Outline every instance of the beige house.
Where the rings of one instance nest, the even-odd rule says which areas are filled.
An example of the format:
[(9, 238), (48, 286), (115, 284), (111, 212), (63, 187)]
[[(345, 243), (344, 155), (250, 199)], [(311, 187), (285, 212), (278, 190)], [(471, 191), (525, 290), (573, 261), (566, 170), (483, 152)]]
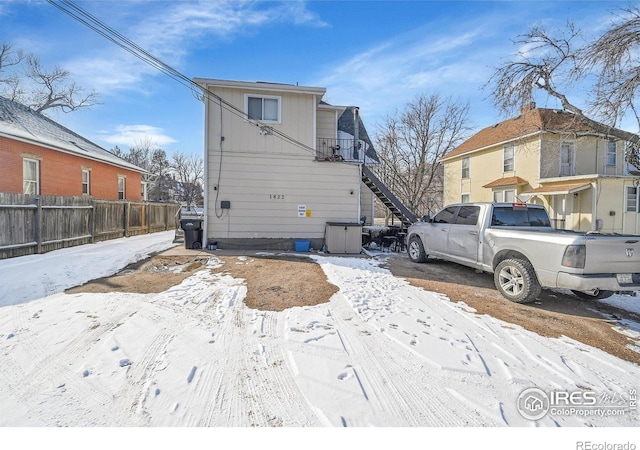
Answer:
[[(215, 241), (220, 248), (248, 248), (293, 249), (296, 240), (309, 240), (311, 248), (320, 249), (325, 242), (327, 224), (340, 224), (360, 250), (362, 219), (370, 224), (373, 217), (374, 195), (362, 182), (362, 163), (377, 160), (370, 141), (354, 137), (366, 133), (355, 108), (330, 105), (322, 101), (325, 88), (270, 83), (233, 81), (209, 79), (195, 79), (209, 94), (205, 102), (205, 243)], [(352, 133), (339, 128), (339, 123), (351, 123)], [(355, 235), (349, 227), (357, 228)]]
[(444, 157), (445, 185), (445, 205), (462, 201), (531, 202), (545, 205), (556, 228), (581, 231), (595, 231), (640, 234), (640, 197), (639, 192), (640, 170), (624, 162), (626, 143), (599, 133), (577, 122), (573, 114), (564, 111), (537, 108), (532, 104), (523, 108), (520, 116), (504, 121), (480, 131)]

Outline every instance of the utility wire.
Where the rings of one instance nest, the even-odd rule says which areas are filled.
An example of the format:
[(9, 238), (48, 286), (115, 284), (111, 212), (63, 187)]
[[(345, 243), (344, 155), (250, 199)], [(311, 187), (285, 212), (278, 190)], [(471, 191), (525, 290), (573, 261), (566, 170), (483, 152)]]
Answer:
[(202, 96), (195, 96), (200, 99), (205, 98), (209, 101), (217, 101), (222, 108), (244, 120), (262, 129), (266, 129), (277, 137), (314, 154), (316, 150), (292, 137), (258, 120), (249, 117), (247, 113), (197, 83), (177, 70), (162, 61), (120, 33), (69, 0), (47, 0), (47, 2), (79, 22), (144, 62), (165, 74), (179, 83), (187, 87), (193, 92), (202, 92)]

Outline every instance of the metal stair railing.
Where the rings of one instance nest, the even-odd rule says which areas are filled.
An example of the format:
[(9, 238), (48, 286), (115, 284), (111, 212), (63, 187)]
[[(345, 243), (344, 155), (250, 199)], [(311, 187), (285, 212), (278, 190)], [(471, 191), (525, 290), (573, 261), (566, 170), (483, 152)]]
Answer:
[(402, 223), (406, 227), (418, 221), (417, 217), (402, 204), (402, 203), (374, 173), (366, 165), (362, 165), (362, 180), (381, 201)]

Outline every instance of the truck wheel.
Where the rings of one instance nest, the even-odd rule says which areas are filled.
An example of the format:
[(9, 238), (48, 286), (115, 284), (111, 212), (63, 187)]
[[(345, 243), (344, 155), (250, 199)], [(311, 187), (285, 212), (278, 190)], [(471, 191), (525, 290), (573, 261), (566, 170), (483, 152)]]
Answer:
[(578, 297), (580, 299), (584, 300), (605, 299), (610, 297), (615, 293), (612, 291), (608, 291), (604, 290), (602, 291), (598, 291), (597, 294), (593, 295), (586, 292), (572, 290), (572, 293)]
[(427, 255), (424, 248), (423, 244), (420, 238), (414, 235), (410, 238), (408, 246), (408, 254), (411, 261), (417, 263), (422, 263), (427, 261)]
[(541, 291), (541, 287), (537, 280), (534, 269), (528, 261), (517, 259), (506, 259), (499, 263), (494, 272), (494, 282), (497, 289), (504, 297), (513, 302), (518, 303), (526, 303), (534, 301)]

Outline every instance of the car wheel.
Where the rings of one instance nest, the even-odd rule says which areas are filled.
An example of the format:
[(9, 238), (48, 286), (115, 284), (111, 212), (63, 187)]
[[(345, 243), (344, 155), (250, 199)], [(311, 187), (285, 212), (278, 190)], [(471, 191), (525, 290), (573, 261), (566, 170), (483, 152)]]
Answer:
[(423, 244), (420, 238), (414, 235), (410, 238), (407, 250), (409, 258), (413, 262), (418, 263), (422, 263), (427, 261), (427, 255), (424, 248)]
[(615, 293), (612, 291), (608, 291), (604, 290), (602, 291), (598, 291), (595, 295), (585, 292), (572, 290), (572, 293), (582, 300), (605, 299), (610, 297)]
[(517, 259), (508, 259), (499, 263), (494, 272), (494, 282), (497, 289), (504, 297), (513, 302), (518, 303), (526, 303), (534, 301), (541, 292), (541, 287), (537, 280), (534, 269), (528, 261)]

